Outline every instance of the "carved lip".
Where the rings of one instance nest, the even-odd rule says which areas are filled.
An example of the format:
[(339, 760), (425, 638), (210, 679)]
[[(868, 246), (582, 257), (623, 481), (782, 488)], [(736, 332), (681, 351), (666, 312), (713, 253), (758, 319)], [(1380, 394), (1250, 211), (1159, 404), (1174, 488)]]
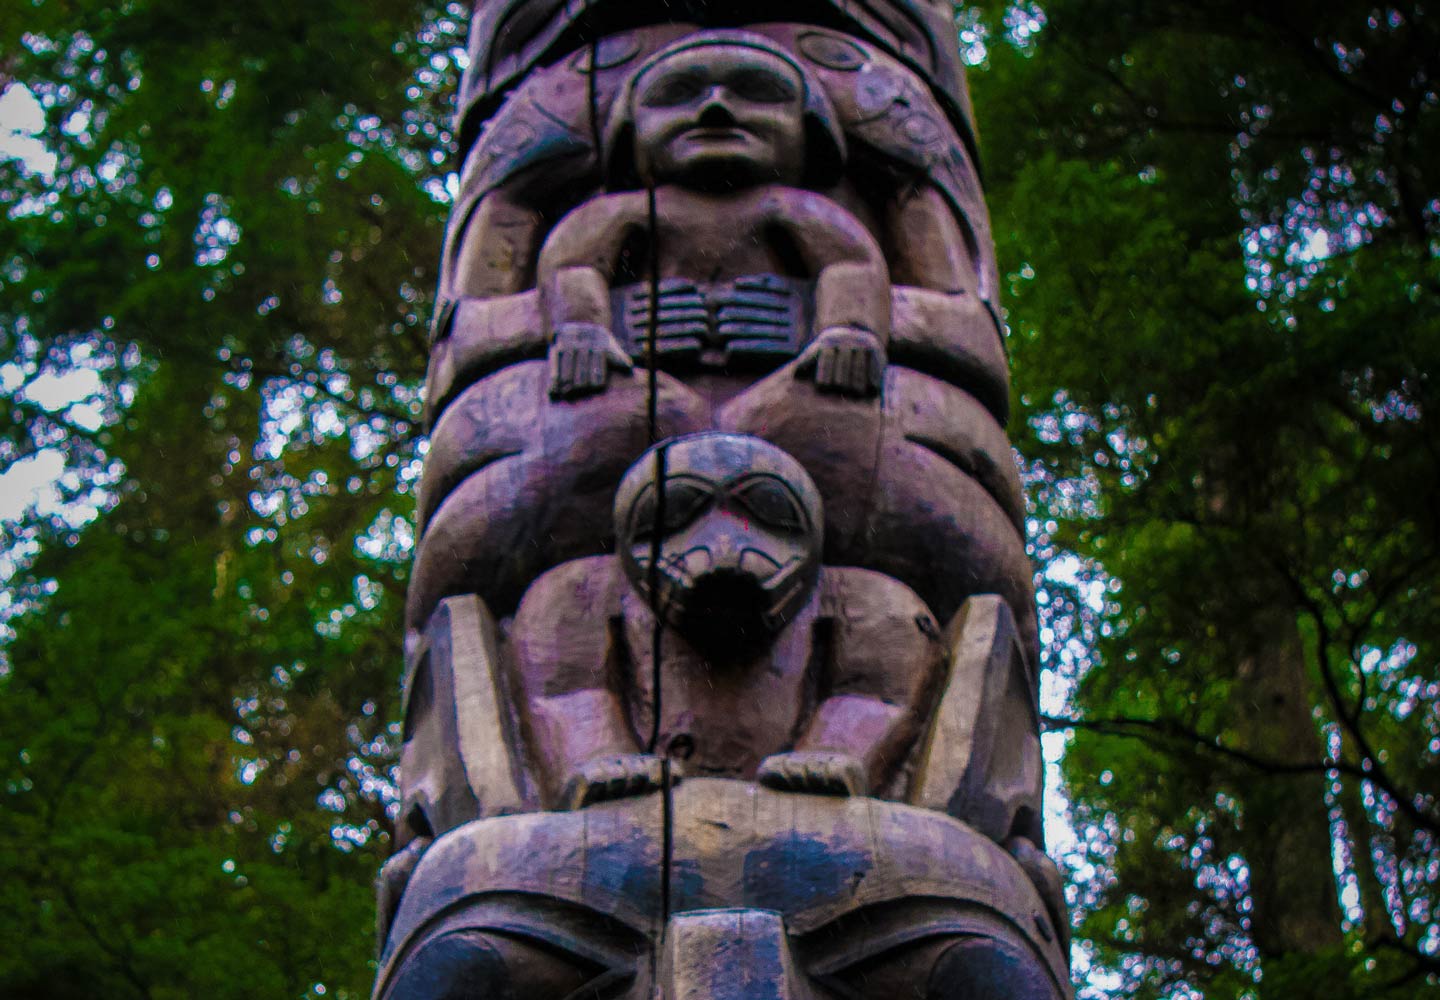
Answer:
[(722, 128), (710, 126), (690, 128), (683, 133), (683, 138), (707, 143), (726, 142), (742, 142), (750, 140), (754, 137), (745, 130), (730, 127)]

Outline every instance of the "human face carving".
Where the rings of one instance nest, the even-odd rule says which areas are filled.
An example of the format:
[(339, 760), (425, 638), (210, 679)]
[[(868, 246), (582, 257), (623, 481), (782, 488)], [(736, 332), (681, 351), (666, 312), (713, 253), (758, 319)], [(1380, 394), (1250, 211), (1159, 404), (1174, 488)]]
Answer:
[(715, 44), (683, 49), (648, 67), (637, 81), (633, 109), (637, 163), (642, 178), (651, 183), (675, 182), (712, 191), (770, 182), (796, 184), (802, 174), (804, 151), (803, 121), (804, 83), (798, 71), (778, 55), (744, 45)]

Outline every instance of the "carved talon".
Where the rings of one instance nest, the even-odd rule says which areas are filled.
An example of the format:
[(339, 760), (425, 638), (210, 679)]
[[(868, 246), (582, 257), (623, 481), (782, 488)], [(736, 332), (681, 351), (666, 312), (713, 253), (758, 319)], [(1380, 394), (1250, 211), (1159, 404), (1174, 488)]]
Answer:
[(857, 759), (848, 754), (823, 751), (795, 751), (772, 755), (761, 762), (758, 772), (758, 780), (764, 786), (778, 790), (842, 796), (858, 796), (867, 794), (868, 786), (863, 767)]
[[(574, 811), (596, 803), (644, 794), (660, 789), (664, 782), (662, 757), (645, 754), (624, 754), (594, 758), (581, 764), (566, 782), (560, 797), (559, 808), (566, 811)], [(678, 773), (672, 768), (672, 784), (678, 781)]]
[(803, 376), (812, 374), (817, 388), (824, 391), (862, 397), (877, 395), (880, 390), (887, 360), (884, 347), (874, 334), (858, 328), (836, 327), (823, 331), (801, 355), (797, 373)]
[(633, 363), (609, 330), (594, 324), (567, 324), (557, 329), (549, 351), (550, 386), (549, 393), (552, 399), (565, 399), (604, 390), (611, 370), (630, 371)]
[(1054, 861), (1045, 854), (1034, 842), (1023, 836), (1011, 836), (1001, 844), (1016, 860), (1038, 892), (1063, 949), (1068, 951), (1071, 933), (1065, 899), (1064, 879)]
[(389, 858), (382, 867), (376, 881), (377, 905), (377, 925), (378, 947), (383, 950), (390, 925), (396, 913), (405, 890), (421, 857), (432, 842), (432, 837), (422, 836), (412, 840), (403, 848)]

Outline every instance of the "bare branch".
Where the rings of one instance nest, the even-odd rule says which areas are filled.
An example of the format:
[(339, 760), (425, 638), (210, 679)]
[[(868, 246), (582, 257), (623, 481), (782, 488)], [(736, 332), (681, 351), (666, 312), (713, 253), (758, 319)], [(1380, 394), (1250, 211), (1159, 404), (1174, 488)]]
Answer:
[(1371, 777), (1362, 767), (1349, 761), (1330, 759), (1299, 761), (1283, 761), (1261, 756), (1223, 743), (1219, 737), (1201, 732), (1175, 720), (1120, 716), (1089, 719), (1046, 715), (1041, 720), (1046, 732), (1067, 729), (1085, 729), (1108, 735), (1145, 740), (1148, 732), (1173, 742), (1188, 743), (1207, 752), (1233, 760), (1271, 776), (1280, 776), (1337, 772), (1363, 778)]

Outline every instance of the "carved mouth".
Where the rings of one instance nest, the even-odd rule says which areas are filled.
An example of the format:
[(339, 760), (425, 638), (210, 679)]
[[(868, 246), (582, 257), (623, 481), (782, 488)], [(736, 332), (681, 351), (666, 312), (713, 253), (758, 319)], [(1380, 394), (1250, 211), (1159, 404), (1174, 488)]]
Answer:
[(749, 133), (736, 128), (722, 128), (710, 126), (692, 128), (684, 133), (685, 138), (694, 141), (704, 143), (728, 143), (743, 142), (750, 139)]
[(731, 570), (722, 570), (702, 575), (696, 579), (679, 610), (679, 629), (700, 649), (721, 649), (734, 646), (751, 647), (770, 639), (772, 632), (767, 623), (772, 597), (753, 575)]
[[(744, 656), (771, 639), (787, 623), (795, 576), (803, 567), (804, 559), (793, 558), (780, 565), (768, 557), (752, 559), (744, 570), (729, 566), (718, 568), (687, 568), (685, 555), (673, 554), (661, 560), (656, 580), (657, 592), (649, 595), (649, 603), (658, 616), (687, 637), (694, 646), (708, 652), (732, 648)], [(642, 578), (649, 576), (650, 559), (637, 553), (634, 560)]]

